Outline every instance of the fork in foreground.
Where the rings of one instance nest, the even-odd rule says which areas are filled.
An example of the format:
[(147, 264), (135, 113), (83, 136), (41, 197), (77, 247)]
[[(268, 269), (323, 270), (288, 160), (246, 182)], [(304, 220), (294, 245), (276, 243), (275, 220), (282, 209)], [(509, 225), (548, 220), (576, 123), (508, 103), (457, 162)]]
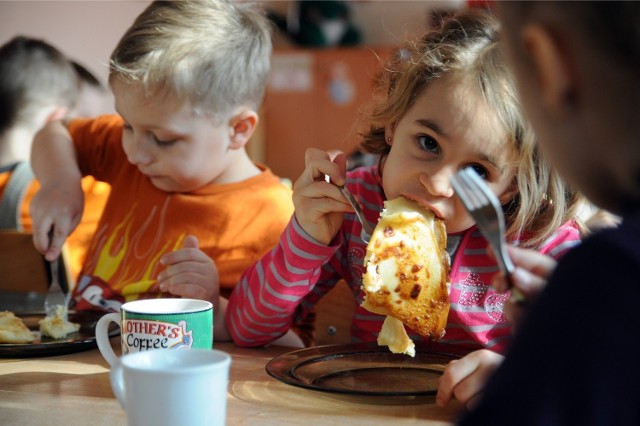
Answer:
[(56, 314), (57, 306), (63, 306), (63, 315), (66, 320), (68, 305), (70, 298), (70, 294), (65, 295), (59, 283), (59, 269), (60, 257), (50, 262), (51, 279), (51, 283), (44, 302), (45, 313), (47, 317), (52, 317)]
[(454, 175), (451, 179), (451, 183), (466, 209), (476, 222), (481, 233), (491, 246), (501, 270), (504, 274), (511, 290), (512, 300), (518, 303), (524, 303), (525, 299), (518, 289), (514, 287), (511, 278), (514, 266), (506, 250), (505, 233), (505, 224), (504, 215), (498, 199), (476, 172), (471, 168), (465, 168)]
[[(51, 275), (51, 281), (44, 303), (44, 308), (46, 317), (54, 317), (58, 306), (63, 306), (62, 316), (65, 321), (67, 320), (68, 312), (68, 306), (71, 295), (69, 289), (66, 294), (62, 290), (59, 279), (59, 267), (62, 257), (62, 253), (60, 256), (49, 263)], [(53, 238), (53, 227), (49, 233), (49, 241), (51, 242)]]

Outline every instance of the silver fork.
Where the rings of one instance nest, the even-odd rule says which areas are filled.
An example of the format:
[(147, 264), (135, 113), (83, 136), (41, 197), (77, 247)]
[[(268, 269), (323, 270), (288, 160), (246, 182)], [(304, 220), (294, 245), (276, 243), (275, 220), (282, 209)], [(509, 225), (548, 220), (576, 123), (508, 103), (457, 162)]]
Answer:
[(499, 267), (504, 274), (510, 287), (513, 300), (519, 303), (523, 303), (525, 299), (517, 288), (513, 286), (511, 276), (514, 266), (507, 252), (505, 237), (505, 224), (504, 215), (498, 199), (476, 172), (471, 168), (465, 168), (454, 175), (451, 179), (451, 183), (466, 209), (476, 222), (481, 233), (491, 246), (495, 254)]
[(371, 236), (373, 233), (374, 229), (369, 223), (364, 216), (363, 212), (360, 205), (350, 192), (346, 188), (346, 186), (337, 186), (350, 204), (354, 210), (356, 215), (362, 226), (361, 233), (361, 238), (365, 243), (369, 243)]
[(56, 309), (58, 305), (64, 306), (65, 319), (66, 318), (66, 314), (68, 299), (61, 287), (59, 281), (59, 258), (49, 262), (51, 274), (51, 282), (44, 303), (45, 312), (48, 317), (52, 316), (56, 313)]

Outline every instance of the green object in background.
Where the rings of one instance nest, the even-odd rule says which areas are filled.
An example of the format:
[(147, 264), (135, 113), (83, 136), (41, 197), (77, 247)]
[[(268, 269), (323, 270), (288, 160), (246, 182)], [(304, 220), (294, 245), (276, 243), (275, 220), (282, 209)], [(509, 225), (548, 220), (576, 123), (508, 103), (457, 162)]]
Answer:
[(276, 25), (285, 34), (295, 43), (301, 46), (314, 47), (349, 46), (360, 45), (361, 39), (360, 31), (351, 23), (350, 9), (345, 1), (314, 1), (302, 0), (294, 3), (297, 10), (297, 19), (292, 22), (274, 12), (268, 12), (267, 15)]

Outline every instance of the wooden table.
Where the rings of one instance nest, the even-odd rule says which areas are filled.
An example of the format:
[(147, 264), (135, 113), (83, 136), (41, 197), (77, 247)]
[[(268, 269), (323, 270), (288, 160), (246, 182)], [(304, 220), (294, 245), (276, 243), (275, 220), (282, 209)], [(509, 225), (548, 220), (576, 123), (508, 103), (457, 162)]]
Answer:
[[(270, 377), (265, 370), (266, 363), (275, 356), (288, 352), (292, 348), (278, 347), (249, 349), (237, 347), (229, 343), (215, 343), (215, 348), (232, 354), (232, 363), (228, 390), (227, 425), (395, 425), (413, 424), (417, 422), (428, 425), (450, 425), (460, 407), (457, 403), (443, 410), (431, 402), (415, 405), (368, 405), (338, 400), (329, 395), (284, 384)], [(126, 415), (111, 391), (108, 365), (96, 348), (84, 352), (40, 358), (0, 359), (0, 422), (3, 426), (16, 425), (126, 425)]]

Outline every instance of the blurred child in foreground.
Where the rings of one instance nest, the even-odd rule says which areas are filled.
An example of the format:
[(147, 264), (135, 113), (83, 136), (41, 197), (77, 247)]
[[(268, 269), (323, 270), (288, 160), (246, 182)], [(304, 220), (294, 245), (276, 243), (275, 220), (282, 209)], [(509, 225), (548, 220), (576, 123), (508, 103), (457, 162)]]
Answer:
[[(529, 300), (528, 311), (522, 306), (510, 305), (508, 314), (519, 319), (517, 335), (507, 356), (486, 384), (470, 375), (460, 383), (455, 395), (463, 400), (478, 396), (460, 425), (640, 425), (640, 408), (638, 404), (640, 325), (635, 295), (640, 287), (640, 125), (638, 118), (640, 91), (640, 2), (498, 2), (498, 10), (505, 32), (504, 47), (515, 74), (524, 106), (538, 134), (541, 147), (563, 175), (597, 206), (622, 218), (619, 226), (594, 232), (558, 263), (530, 251), (512, 248), (511, 253), (517, 268), (512, 277), (515, 284)], [(506, 279), (499, 275), (493, 283), (499, 291), (507, 288)]]

